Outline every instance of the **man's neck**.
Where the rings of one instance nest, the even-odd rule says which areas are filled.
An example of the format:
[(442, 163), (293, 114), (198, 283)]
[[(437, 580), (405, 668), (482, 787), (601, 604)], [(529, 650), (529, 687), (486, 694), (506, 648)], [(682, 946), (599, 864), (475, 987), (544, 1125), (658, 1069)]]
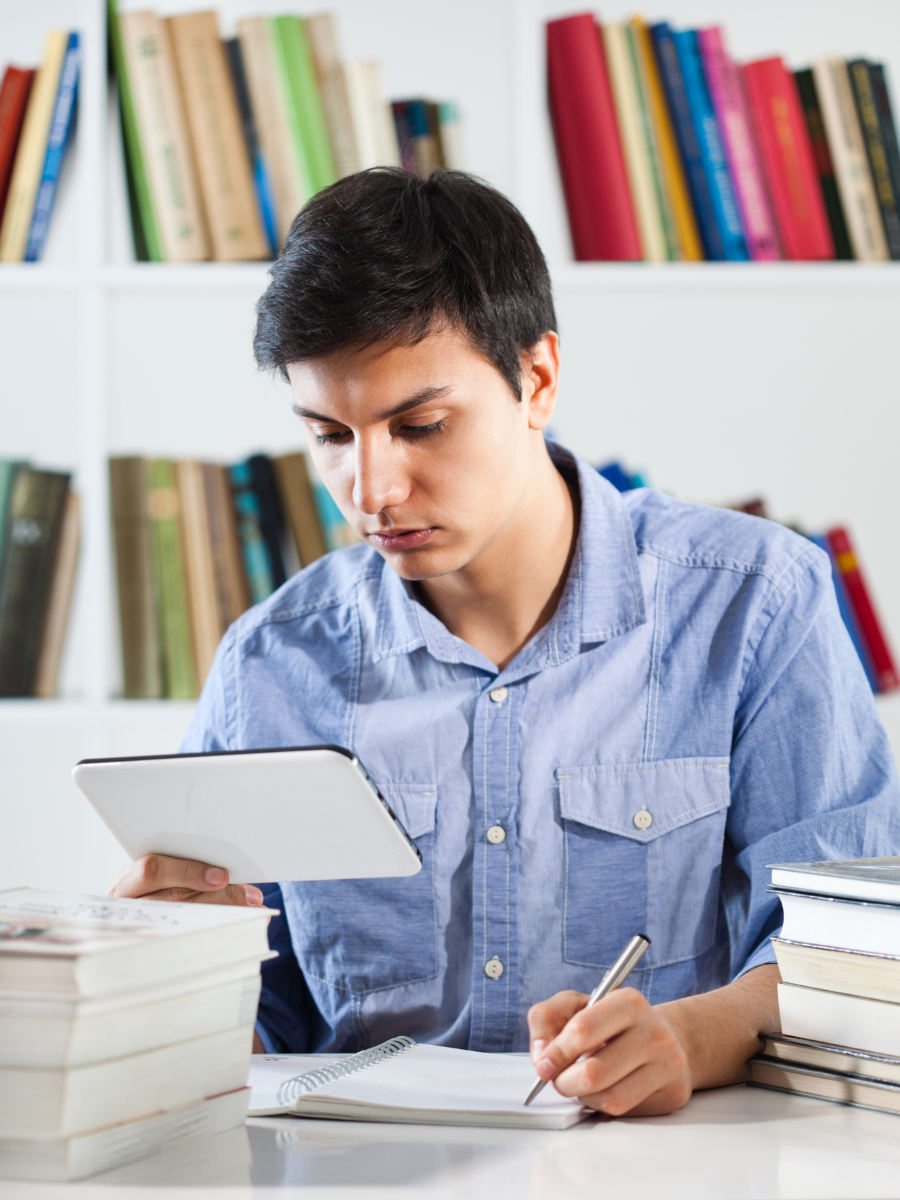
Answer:
[(457, 572), (418, 583), (416, 589), (425, 606), (439, 618), (451, 633), (475, 647), (502, 670), (552, 617), (562, 595), (574, 550), (578, 525), (577, 486), (571, 490), (542, 446), (533, 483), (511, 522), (478, 557)]

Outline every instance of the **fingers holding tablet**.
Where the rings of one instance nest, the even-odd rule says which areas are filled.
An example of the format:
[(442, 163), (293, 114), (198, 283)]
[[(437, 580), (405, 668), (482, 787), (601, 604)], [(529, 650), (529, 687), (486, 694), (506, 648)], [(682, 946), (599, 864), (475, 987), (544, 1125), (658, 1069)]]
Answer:
[(110, 888), (110, 896), (181, 902), (216, 903), (243, 906), (260, 906), (264, 902), (261, 890), (250, 884), (229, 884), (227, 870), (209, 864), (160, 854), (151, 854), (134, 860)]

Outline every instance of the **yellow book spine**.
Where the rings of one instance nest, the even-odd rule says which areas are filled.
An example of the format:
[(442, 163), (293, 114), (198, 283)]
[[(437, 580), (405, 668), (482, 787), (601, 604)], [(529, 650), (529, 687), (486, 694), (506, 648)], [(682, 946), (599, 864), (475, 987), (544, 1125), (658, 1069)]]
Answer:
[(639, 49), (646, 85), (645, 89), (652, 123), (655, 130), (664, 184), (667, 190), (680, 244), (682, 261), (701, 261), (705, 258), (685, 175), (649, 32), (645, 22), (636, 16), (631, 22)]
[(643, 131), (639, 97), (633, 70), (626, 26), (621, 23), (604, 24), (602, 31), (614, 99), (637, 218), (644, 259), (651, 262), (664, 262), (669, 260), (667, 241), (665, 237), (648, 150)]
[(47, 36), (44, 60), (33, 83), (15, 161), (0, 234), (0, 262), (22, 262), (26, 251), (37, 194), (43, 170), (50, 128), (57, 97), (61, 72), (67, 48), (69, 35), (67, 31), (53, 30)]

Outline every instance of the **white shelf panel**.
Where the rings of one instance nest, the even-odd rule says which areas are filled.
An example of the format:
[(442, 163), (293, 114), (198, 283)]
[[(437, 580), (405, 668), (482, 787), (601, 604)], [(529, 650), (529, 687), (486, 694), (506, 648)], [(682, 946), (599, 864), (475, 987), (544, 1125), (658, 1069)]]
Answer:
[(625, 289), (643, 288), (655, 292), (683, 290), (742, 292), (762, 289), (793, 290), (800, 289), (859, 290), (900, 289), (900, 262), (866, 264), (854, 262), (696, 263), (650, 264), (637, 261), (633, 263), (566, 263), (550, 267), (555, 290), (610, 292)]
[(147, 263), (137, 263), (103, 266), (59, 266), (40, 264), (13, 264), (0, 267), (0, 291), (62, 290), (67, 291), (96, 288), (109, 291), (179, 291), (206, 290), (259, 293), (265, 288), (270, 263), (227, 264), (210, 262), (186, 265)]

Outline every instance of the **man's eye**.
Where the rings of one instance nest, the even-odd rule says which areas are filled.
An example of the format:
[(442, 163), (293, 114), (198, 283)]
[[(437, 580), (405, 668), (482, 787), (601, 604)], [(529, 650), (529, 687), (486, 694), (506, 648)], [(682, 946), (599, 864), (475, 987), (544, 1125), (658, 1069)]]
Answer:
[(349, 430), (340, 430), (316, 435), (316, 443), (321, 446), (326, 445), (335, 445), (339, 444), (345, 440), (349, 434)]
[(445, 420), (440, 420), (433, 423), (422, 426), (412, 426), (406, 425), (402, 426), (400, 431), (402, 436), (410, 440), (414, 440), (440, 433), (445, 429)]

